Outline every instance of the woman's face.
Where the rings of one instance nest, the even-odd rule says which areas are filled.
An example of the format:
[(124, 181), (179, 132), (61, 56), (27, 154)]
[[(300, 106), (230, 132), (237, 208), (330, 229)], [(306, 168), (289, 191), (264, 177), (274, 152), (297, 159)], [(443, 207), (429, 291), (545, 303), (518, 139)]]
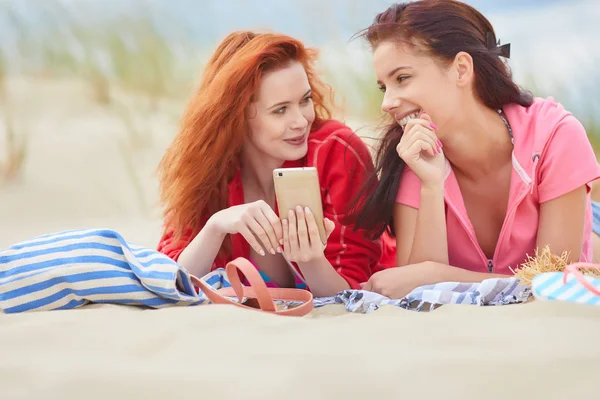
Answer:
[(280, 162), (302, 159), (306, 154), (308, 137), (315, 115), (310, 86), (306, 72), (301, 63), (292, 63), (288, 67), (264, 74), (256, 97), (256, 101), (250, 104), (246, 112), (250, 128), (250, 134), (246, 143), (246, 149), (257, 157), (267, 158)]
[(445, 68), (438, 62), (417, 47), (385, 40), (377, 46), (374, 52), (374, 66), (377, 78), (377, 82), (384, 94), (382, 105), (382, 110), (388, 114), (403, 127), (413, 118), (423, 111), (427, 113), (438, 127), (451, 120), (460, 107), (460, 91), (457, 86), (454, 73), (455, 69), (451, 67)]

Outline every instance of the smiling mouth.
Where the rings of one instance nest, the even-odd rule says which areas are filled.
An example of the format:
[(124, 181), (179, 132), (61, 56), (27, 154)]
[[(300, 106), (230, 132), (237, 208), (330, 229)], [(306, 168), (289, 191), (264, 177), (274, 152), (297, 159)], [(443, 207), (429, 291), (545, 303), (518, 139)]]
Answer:
[(292, 138), (283, 140), (287, 143), (294, 145), (299, 145), (304, 143), (306, 139), (306, 135), (303, 135)]
[(421, 112), (421, 110), (417, 110), (413, 112), (412, 112), (409, 114), (398, 120), (398, 118), (396, 118), (397, 121), (399, 125), (403, 128), (413, 119), (417, 118)]

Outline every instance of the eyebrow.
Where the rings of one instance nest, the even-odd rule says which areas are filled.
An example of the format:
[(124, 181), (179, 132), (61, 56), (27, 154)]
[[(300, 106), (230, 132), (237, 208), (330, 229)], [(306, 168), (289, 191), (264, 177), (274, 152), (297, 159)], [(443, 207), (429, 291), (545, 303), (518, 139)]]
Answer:
[[(268, 110), (273, 109), (273, 108), (289, 104), (292, 102), (290, 101), (285, 101), (274, 104), (266, 109)], [(309, 90), (301, 97), (304, 98), (312, 92), (312, 88), (311, 89), (307, 89)]]
[[(401, 70), (408, 69), (412, 69), (412, 67), (410, 66), (399, 66), (390, 71), (387, 75), (388, 78), (390, 78), (399, 71)], [(379, 80), (377, 80), (377, 83), (379, 84), (383, 83)]]

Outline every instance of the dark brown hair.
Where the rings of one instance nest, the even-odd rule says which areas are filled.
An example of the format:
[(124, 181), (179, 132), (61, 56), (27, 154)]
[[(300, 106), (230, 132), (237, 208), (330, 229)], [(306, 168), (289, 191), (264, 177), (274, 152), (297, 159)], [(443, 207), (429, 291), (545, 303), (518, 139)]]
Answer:
[[(493, 109), (499, 109), (506, 104), (515, 103), (525, 106), (531, 105), (534, 97), (513, 82), (511, 72), (507, 65), (500, 59), (501, 49), (496, 46), (496, 36), (491, 24), (482, 14), (472, 7), (462, 2), (451, 0), (423, 0), (413, 2), (397, 3), (376, 16), (372, 25), (358, 34), (359, 38), (364, 36), (374, 50), (381, 43), (389, 40), (415, 45), (446, 65), (451, 63), (459, 52), (466, 52), (472, 56), (475, 76), (474, 89), (476, 95), (484, 105)], [(374, 173), (368, 179), (353, 204), (351, 213), (355, 222), (355, 229), (367, 229), (375, 239), (387, 231), (395, 235), (393, 224), (393, 210), (405, 162), (396, 154), (396, 148), (403, 134), (402, 130), (396, 122), (386, 127), (376, 152)]]

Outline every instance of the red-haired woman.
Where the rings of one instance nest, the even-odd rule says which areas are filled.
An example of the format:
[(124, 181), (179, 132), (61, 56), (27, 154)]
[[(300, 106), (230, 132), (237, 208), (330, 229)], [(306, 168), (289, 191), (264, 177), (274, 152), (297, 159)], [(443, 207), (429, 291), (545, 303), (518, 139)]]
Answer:
[[(392, 265), (394, 255), (393, 242), (372, 241), (365, 236), (365, 232), (347, 224), (348, 205), (357, 194), (357, 189), (373, 168), (368, 148), (347, 126), (330, 118), (331, 91), (315, 73), (316, 52), (291, 37), (270, 33), (234, 32), (223, 40), (205, 68), (201, 84), (189, 104), (179, 133), (159, 164), (161, 197), (165, 210), (165, 232), (157, 248), (197, 276), (201, 276), (235, 258), (244, 257), (252, 261), (270, 287), (307, 287), (317, 296), (332, 295), (344, 289), (359, 288), (381, 264)], [(314, 218), (310, 210), (299, 208), (280, 219), (276, 211), (272, 171), (280, 167), (310, 167), (318, 169), (328, 239), (326, 247), (320, 243)]]

